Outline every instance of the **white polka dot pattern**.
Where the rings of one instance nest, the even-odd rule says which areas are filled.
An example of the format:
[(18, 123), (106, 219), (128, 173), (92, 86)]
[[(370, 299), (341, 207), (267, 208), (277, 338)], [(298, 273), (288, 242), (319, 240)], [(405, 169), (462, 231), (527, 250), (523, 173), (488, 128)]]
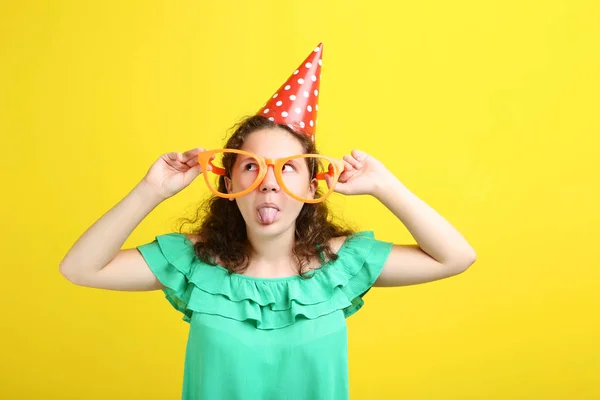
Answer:
[(262, 115), (274, 122), (288, 126), (307, 135), (314, 141), (315, 130), (318, 107), (318, 96), (320, 87), (322, 58), (322, 44), (318, 45), (298, 67), (273, 95), (257, 114)]

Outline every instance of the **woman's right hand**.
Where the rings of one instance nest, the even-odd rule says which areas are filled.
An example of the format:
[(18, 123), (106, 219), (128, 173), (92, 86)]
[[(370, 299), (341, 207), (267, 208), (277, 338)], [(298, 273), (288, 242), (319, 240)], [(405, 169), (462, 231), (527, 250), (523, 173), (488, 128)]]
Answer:
[(148, 185), (154, 190), (163, 198), (166, 199), (178, 193), (190, 184), (196, 177), (202, 173), (202, 169), (198, 161), (198, 154), (206, 150), (202, 148), (197, 148), (186, 151), (185, 153), (173, 152), (162, 155), (149, 169), (146, 175), (143, 179), (143, 182)]

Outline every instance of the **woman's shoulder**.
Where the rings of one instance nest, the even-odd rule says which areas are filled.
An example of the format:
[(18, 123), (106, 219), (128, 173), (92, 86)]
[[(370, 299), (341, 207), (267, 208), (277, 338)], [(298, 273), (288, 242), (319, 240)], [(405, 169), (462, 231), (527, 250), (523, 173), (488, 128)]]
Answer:
[(362, 238), (362, 240), (369, 240), (374, 238), (374, 234), (373, 231), (367, 230), (360, 231), (352, 231), (349, 235), (345, 236), (335, 236), (328, 240), (328, 243), (333, 253), (338, 253), (342, 248), (353, 245), (351, 244), (357, 240), (360, 242)]
[(371, 251), (372, 248), (376, 248), (380, 245), (388, 245), (388, 243), (376, 239), (373, 230), (360, 230), (352, 233), (346, 236), (339, 236), (333, 237), (326, 242), (330, 245), (331, 252), (339, 256), (345, 255), (352, 256), (362, 255)]
[(347, 240), (348, 236), (340, 236), (336, 237), (332, 237), (332, 238), (328, 240), (328, 244), (331, 250), (334, 254), (337, 254)]
[(184, 236), (194, 244), (195, 244), (200, 241), (201, 241), (201, 235), (197, 234), (193, 234), (187, 233), (182, 235), (184, 235)]

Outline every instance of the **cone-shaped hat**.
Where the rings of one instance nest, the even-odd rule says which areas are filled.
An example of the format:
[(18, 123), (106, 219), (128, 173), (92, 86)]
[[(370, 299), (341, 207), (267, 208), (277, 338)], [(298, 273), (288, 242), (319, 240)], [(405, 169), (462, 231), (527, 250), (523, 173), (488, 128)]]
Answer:
[(318, 101), (321, 72), (323, 46), (321, 42), (311, 53), (257, 113), (264, 116), (277, 123), (289, 125), (292, 129), (304, 133), (314, 141), (317, 121)]

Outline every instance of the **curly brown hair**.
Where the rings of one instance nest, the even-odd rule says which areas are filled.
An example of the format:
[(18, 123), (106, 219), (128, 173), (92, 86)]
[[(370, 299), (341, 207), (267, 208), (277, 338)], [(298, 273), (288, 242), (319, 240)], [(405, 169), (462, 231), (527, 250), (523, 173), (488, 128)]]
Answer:
[[(190, 232), (201, 239), (195, 242), (194, 249), (200, 261), (217, 266), (217, 262), (231, 273), (241, 274), (247, 269), (250, 259), (250, 244), (247, 238), (246, 224), (236, 202), (212, 195), (196, 211), (194, 219), (182, 218), (184, 224), (196, 224), (199, 219), (201, 224)], [(298, 273), (301, 277), (306, 278), (306, 268), (311, 261), (322, 256), (327, 260), (336, 260), (337, 256), (330, 246), (329, 241), (333, 238), (351, 235), (356, 232), (345, 224), (334, 222), (332, 214), (325, 201), (314, 204), (305, 203), (296, 220), (295, 242), (292, 254), (300, 267)], [(246, 140), (253, 132), (263, 129), (282, 129), (295, 137), (302, 145), (306, 154), (318, 154), (315, 145), (306, 135), (295, 131), (287, 125), (278, 124), (260, 115), (247, 117), (234, 126), (234, 131), (224, 148), (240, 149)], [(223, 163), (228, 177), (235, 161), (235, 156), (223, 158)], [(218, 191), (226, 193), (225, 177), (220, 176)], [(316, 169), (309, 167), (312, 172), (311, 180), (315, 177)]]

